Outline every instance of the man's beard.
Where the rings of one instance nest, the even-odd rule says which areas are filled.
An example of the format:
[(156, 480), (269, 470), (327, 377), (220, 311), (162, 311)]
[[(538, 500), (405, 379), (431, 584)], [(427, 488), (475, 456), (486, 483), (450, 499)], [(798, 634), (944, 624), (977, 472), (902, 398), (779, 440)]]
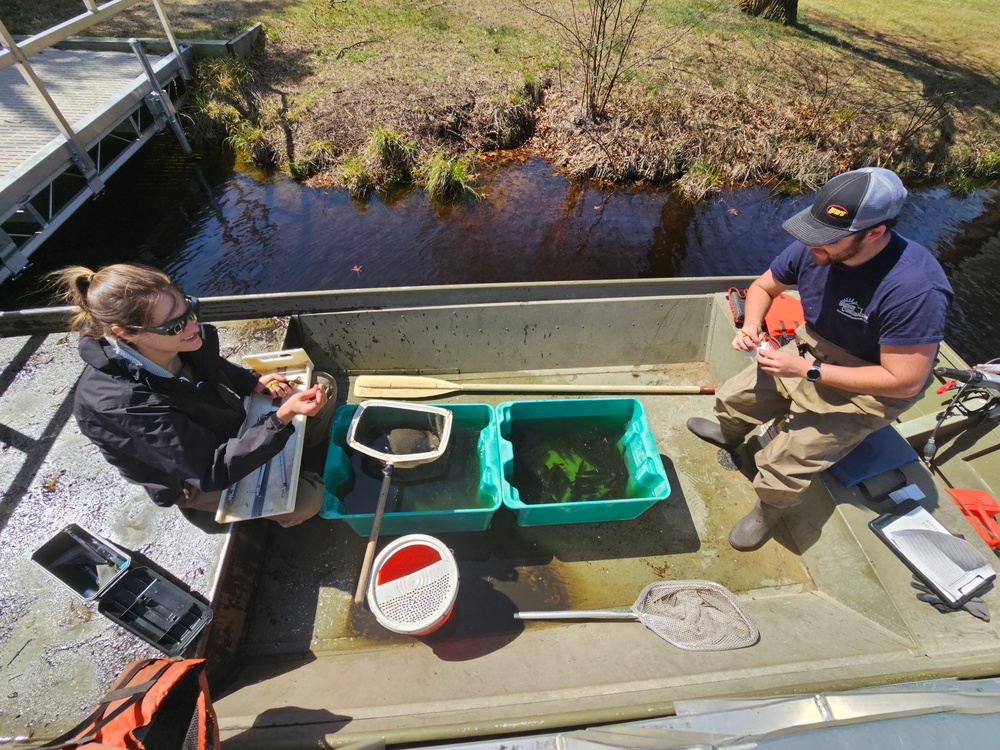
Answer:
[(813, 253), (813, 262), (817, 265), (823, 266), (840, 263), (850, 260), (860, 254), (863, 250), (863, 237), (854, 236), (847, 246), (838, 252), (834, 253), (820, 249), (811, 249)]

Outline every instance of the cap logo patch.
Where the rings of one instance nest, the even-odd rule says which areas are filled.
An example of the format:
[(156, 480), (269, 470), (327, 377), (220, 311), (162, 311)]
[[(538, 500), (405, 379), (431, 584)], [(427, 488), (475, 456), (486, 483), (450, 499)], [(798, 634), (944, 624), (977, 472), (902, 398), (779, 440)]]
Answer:
[(848, 210), (841, 206), (833, 204), (827, 207), (825, 211), (828, 216), (835, 219), (841, 219), (846, 218), (849, 214)]

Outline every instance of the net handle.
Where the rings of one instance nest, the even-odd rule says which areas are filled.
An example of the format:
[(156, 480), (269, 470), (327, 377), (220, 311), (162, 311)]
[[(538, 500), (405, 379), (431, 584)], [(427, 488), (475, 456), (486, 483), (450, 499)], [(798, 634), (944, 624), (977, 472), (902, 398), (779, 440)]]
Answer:
[(380, 492), (373, 520), (372, 529), (365, 553), (354, 600), (356, 604), (361, 604), (365, 597), (379, 534), (394, 467), (393, 463), (387, 463), (383, 469), (383, 479), (381, 485)]
[(580, 610), (558, 611), (523, 611), (514, 613), (515, 619), (530, 620), (559, 619), (629, 619), (633, 620), (638, 619), (638, 615), (629, 609), (610, 609), (608, 610)]

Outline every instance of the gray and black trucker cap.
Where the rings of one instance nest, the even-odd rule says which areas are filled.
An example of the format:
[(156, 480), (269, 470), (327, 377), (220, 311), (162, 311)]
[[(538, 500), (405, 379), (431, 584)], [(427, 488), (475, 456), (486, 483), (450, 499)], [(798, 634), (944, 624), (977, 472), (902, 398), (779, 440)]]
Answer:
[(820, 191), (813, 205), (791, 217), (782, 224), (783, 228), (796, 239), (811, 247), (829, 244), (855, 232), (876, 226), (897, 216), (907, 196), (907, 192), (898, 176), (893, 172), (883, 168), (869, 167), (843, 173), (831, 179)]

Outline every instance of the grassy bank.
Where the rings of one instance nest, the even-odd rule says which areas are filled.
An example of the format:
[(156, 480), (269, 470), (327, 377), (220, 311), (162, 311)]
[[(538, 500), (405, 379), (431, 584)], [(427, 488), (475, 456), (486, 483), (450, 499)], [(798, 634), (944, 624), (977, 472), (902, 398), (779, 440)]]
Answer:
[[(541, 153), (571, 174), (615, 181), (676, 181), (695, 199), (725, 186), (765, 182), (790, 190), (814, 187), (843, 169), (875, 163), (897, 169), (910, 180), (948, 180), (958, 191), (1000, 174), (1000, 53), (994, 40), (1000, 30), (994, 0), (969, 0), (958, 7), (945, 0), (863, 2), (859, 0), (801, 0), (798, 27), (786, 28), (742, 15), (733, 4), (692, 0), (664, 0), (648, 8), (633, 50), (645, 64), (625, 72), (601, 117), (591, 117), (581, 105), (581, 74), (570, 49), (560, 45), (554, 27), (515, 0), (234, 0), (227, 2), (166, 1), (169, 18), (182, 37), (229, 37), (259, 20), (266, 26), (266, 45), (251, 65), (202, 65), (198, 104), (189, 111), (191, 135), (204, 140), (225, 140), (261, 163), (272, 163), (313, 184), (380, 188), (379, 176), (401, 168), (410, 180), (430, 182), (430, 176), (460, 172), (460, 184), (469, 184), (475, 157), (520, 145)], [(157, 34), (151, 9), (136, 9), (94, 33)], [(405, 162), (394, 166), (372, 144), (378, 132), (393, 132), (405, 146)], [(0, 18), (28, 26), (33, 0), (7, 0)]]

